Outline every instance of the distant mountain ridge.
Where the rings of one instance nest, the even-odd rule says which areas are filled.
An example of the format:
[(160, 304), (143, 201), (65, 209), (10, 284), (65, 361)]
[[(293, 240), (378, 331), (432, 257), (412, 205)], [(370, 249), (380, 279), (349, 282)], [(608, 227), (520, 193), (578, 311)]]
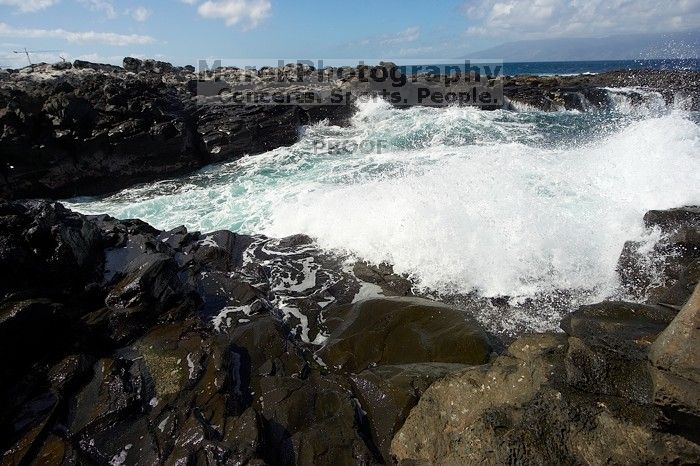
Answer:
[(526, 40), (510, 42), (469, 54), (466, 58), (482, 58), (501, 59), (505, 61), (561, 61), (624, 60), (668, 58), (700, 58), (700, 31), (664, 34), (642, 34), (620, 35), (591, 38), (565, 38)]

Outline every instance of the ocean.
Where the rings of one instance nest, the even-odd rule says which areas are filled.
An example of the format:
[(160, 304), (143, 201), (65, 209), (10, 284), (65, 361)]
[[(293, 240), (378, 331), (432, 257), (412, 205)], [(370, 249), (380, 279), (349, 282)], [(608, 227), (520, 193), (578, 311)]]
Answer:
[[(443, 69), (447, 67), (458, 67), (464, 70), (466, 61), (473, 65), (480, 65), (492, 63), (503, 63), (501, 74), (506, 76), (525, 75), (554, 76), (554, 75), (567, 76), (582, 74), (597, 74), (609, 71), (622, 70), (638, 70), (642, 69), (661, 70), (681, 70), (700, 71), (700, 59), (656, 59), (581, 61), (522, 62), (502, 62), (495, 60), (484, 60), (474, 59), (450, 64), (447, 60), (438, 65), (432, 65)], [(398, 61), (396, 62), (406, 72), (410, 72), (412, 66), (421, 66), (425, 68), (431, 66), (424, 62), (416, 64)]]
[(619, 60), (585, 61), (545, 62), (504, 62), (504, 75), (540, 75), (544, 76), (553, 75), (573, 75), (587, 73), (599, 73), (616, 70), (632, 70), (643, 69), (666, 70), (685, 70), (700, 71), (700, 59), (655, 59), (651, 60)]
[[(417, 288), (445, 294), (470, 294), (519, 300), (556, 293), (563, 290), (580, 292), (590, 303), (619, 293), (615, 265), (626, 240), (653, 241), (656, 233), (646, 231), (641, 220), (646, 211), (700, 203), (700, 114), (686, 110), (682, 102), (668, 105), (658, 93), (641, 91), (642, 102), (634, 102), (623, 92), (610, 89), (613, 109), (588, 112), (564, 111), (547, 113), (530, 109), (485, 111), (467, 107), (397, 109), (384, 102), (361, 103), (349, 126), (339, 127), (321, 123), (304, 128), (300, 142), (262, 154), (208, 167), (189, 176), (130, 188), (106, 197), (71, 199), (66, 206), (88, 214), (108, 213), (119, 218), (140, 218), (163, 230), (182, 225), (205, 232), (221, 229), (279, 237), (300, 233), (311, 235), (321, 247), (376, 263), (387, 262), (414, 280)], [(522, 317), (525, 327), (541, 331), (558, 324), (558, 319), (529, 315)], [(573, 70), (556, 64), (539, 64), (554, 73)], [(584, 68), (596, 72), (609, 65), (601, 64)]]

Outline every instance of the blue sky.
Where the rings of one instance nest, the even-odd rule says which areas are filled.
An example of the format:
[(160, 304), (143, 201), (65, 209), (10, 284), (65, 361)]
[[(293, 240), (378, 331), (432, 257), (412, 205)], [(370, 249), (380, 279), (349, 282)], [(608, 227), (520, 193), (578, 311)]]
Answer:
[(309, 0), (0, 0), (0, 66), (23, 65), (23, 58), (11, 53), (15, 49), (52, 50), (34, 55), (36, 61), (56, 61), (60, 54), (70, 60), (80, 58), (94, 61), (120, 63), (123, 56), (157, 57), (179, 64), (196, 63), (198, 59), (225, 58), (380, 58), (384, 57), (437, 58), (463, 57), (469, 53), (508, 41), (527, 38), (579, 37), (648, 32), (674, 32), (700, 29), (700, 0), (385, 0), (381, 1)]

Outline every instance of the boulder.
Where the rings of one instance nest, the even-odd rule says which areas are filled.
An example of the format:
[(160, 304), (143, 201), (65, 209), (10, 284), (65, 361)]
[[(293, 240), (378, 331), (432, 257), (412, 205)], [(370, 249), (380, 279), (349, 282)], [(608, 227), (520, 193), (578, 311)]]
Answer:
[(350, 376), (353, 391), (358, 399), (359, 407), (365, 415), (373, 443), (379, 451), (385, 464), (391, 464), (390, 444), (395, 432), (402, 426), (411, 409), (415, 406), (422, 395), (434, 381), (443, 378), (450, 373), (465, 369), (467, 366), (460, 364), (432, 363), (419, 363), (415, 364), (377, 366)]
[(646, 213), (643, 218), (645, 226), (649, 228), (659, 227), (665, 233), (673, 233), (682, 228), (692, 227), (693, 228), (700, 228), (700, 206), (684, 206), (686, 207), (675, 208), (664, 210), (652, 210)]
[[(138, 71), (143, 71), (155, 73), (160, 74), (167, 73), (173, 71), (173, 67), (172, 64), (166, 62), (148, 59), (142, 61), (139, 65)], [(132, 65), (134, 63), (129, 63)]]
[(52, 67), (54, 70), (61, 71), (68, 70), (72, 69), (73, 65), (69, 62), (65, 61), (61, 61), (53, 64)]
[(624, 397), (642, 403), (652, 403), (652, 384), (647, 362), (647, 352), (659, 333), (663, 331), (676, 315), (676, 311), (665, 307), (619, 302), (605, 302), (595, 305), (583, 306), (563, 319), (561, 326), (570, 337), (565, 363), (568, 384), (586, 392)]
[(141, 68), (143, 62), (139, 59), (131, 57), (125, 57), (123, 60), (123, 68), (127, 71), (137, 73)]
[(413, 284), (406, 278), (395, 274), (392, 266), (388, 264), (382, 264), (376, 265), (360, 261), (355, 264), (353, 268), (354, 275), (359, 279), (369, 283), (375, 284), (381, 287), (387, 296), (408, 296), (412, 295), (412, 290)]
[(259, 406), (266, 425), (265, 434), (269, 447), (265, 459), (271, 464), (289, 464), (313, 466), (319, 464), (350, 465), (376, 463), (378, 455), (372, 451), (361, 435), (360, 424), (350, 388), (346, 382), (336, 377), (320, 377), (318, 373), (312, 373), (307, 381), (294, 378), (274, 377), (261, 378)]
[(491, 353), (491, 346), (482, 328), (464, 312), (436, 302), (418, 298), (393, 298), (389, 299), (371, 299), (354, 304), (340, 307), (327, 314), (326, 321), (330, 334), (323, 348), (316, 353), (330, 368), (351, 372), (359, 372), (373, 365), (404, 364), (428, 362), (469, 364), (473, 365), (487, 363)]
[(493, 363), (452, 374), (434, 383), (424, 394), (392, 441), (391, 452), (400, 464), (664, 464), (672, 463), (691, 464), (700, 460), (700, 446), (680, 436), (656, 431), (658, 410), (614, 397), (602, 396), (574, 389), (566, 384), (564, 362), (567, 345), (565, 336), (535, 335), (522, 337), (511, 345), (506, 355), (499, 356)]
[[(672, 420), (697, 434), (697, 428), (700, 423), (700, 286), (699, 284), (691, 297), (668, 327), (661, 333), (651, 347), (649, 353), (649, 359), (651, 363), (655, 403), (663, 408)], [(693, 438), (697, 442), (700, 438), (695, 434)]]
[(617, 268), (623, 286), (632, 296), (652, 302), (680, 308), (690, 296), (700, 277), (700, 216), (700, 207), (693, 206), (665, 210), (653, 210), (644, 215), (645, 226), (660, 233), (660, 239), (650, 247), (646, 243), (634, 242), (627, 242), (619, 259)]

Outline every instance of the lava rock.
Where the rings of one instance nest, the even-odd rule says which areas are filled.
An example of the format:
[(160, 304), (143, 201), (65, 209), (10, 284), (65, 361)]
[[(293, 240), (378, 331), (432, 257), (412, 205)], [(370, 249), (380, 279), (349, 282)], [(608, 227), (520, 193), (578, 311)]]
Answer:
[[(655, 403), (663, 407), (673, 421), (685, 427), (685, 431), (697, 433), (697, 427), (700, 423), (700, 354), (698, 350), (700, 343), (700, 285), (698, 285), (691, 297), (673, 321), (658, 337), (650, 348), (649, 357), (653, 368), (651, 372), (653, 381)], [(697, 435), (692, 435), (693, 440), (697, 442), (699, 439)]]
[(667, 209), (669, 210), (651, 210), (644, 215), (644, 223), (647, 228), (659, 227), (665, 233), (672, 233), (682, 228), (687, 227), (700, 228), (700, 207), (696, 206), (686, 206), (686, 207)]
[(663, 307), (617, 302), (606, 302), (583, 307), (563, 319), (561, 326), (570, 337), (565, 362), (568, 385), (587, 392), (623, 397), (641, 403), (651, 403), (653, 396), (652, 384), (647, 362), (647, 353), (658, 334), (662, 332), (677, 314), (675, 310)]
[(680, 308), (690, 296), (700, 277), (699, 267), (700, 255), (700, 208), (691, 206), (664, 211), (649, 211), (644, 218), (645, 227), (661, 232), (661, 238), (651, 246), (638, 242), (626, 242), (618, 262), (617, 268), (622, 284), (627, 292), (639, 299)]
[(437, 302), (416, 298), (394, 298), (390, 299), (371, 299), (352, 305), (338, 308), (328, 315), (326, 323), (331, 333), (325, 345), (317, 354), (328, 366), (350, 372), (359, 372), (373, 365), (400, 364), (427, 362), (473, 364), (482, 364), (488, 362), (491, 352), (491, 347), (483, 330), (463, 312)]
[(300, 465), (332, 464), (343, 465), (370, 464), (377, 461), (376, 456), (365, 442), (359, 430), (360, 425), (354, 404), (352, 392), (346, 382), (341, 379), (332, 377), (321, 377), (317, 374), (313, 374), (308, 380), (304, 381), (294, 378), (265, 378), (261, 379), (260, 404), (261, 413), (265, 420), (265, 435), (270, 447), (266, 460), (273, 464), (291, 464)]
[(552, 335), (523, 336), (512, 344), (507, 354), (499, 357), (491, 364), (455, 373), (433, 384), (424, 394), (392, 441), (391, 451), (399, 463), (420, 464), (662, 464), (672, 462), (691, 464), (700, 458), (700, 446), (682, 437), (655, 430), (660, 412), (650, 406), (572, 389), (564, 381), (565, 337)]
[(143, 64), (142, 60), (136, 58), (130, 57), (125, 57), (123, 60), (123, 68), (127, 71), (136, 73), (141, 70)]
[(113, 65), (108, 64), (94, 63), (86, 61), (80, 60), (74, 60), (72, 67), (75, 69), (90, 69), (95, 71), (108, 73), (117, 72), (122, 72), (123, 70), (121, 67)]
[(391, 464), (390, 443), (395, 433), (403, 424), (411, 409), (415, 406), (422, 395), (435, 380), (441, 379), (453, 372), (465, 369), (467, 366), (460, 364), (426, 363), (377, 366), (350, 376), (354, 393), (357, 397), (360, 409), (364, 412), (368, 423), (372, 441), (381, 454), (385, 464)]

